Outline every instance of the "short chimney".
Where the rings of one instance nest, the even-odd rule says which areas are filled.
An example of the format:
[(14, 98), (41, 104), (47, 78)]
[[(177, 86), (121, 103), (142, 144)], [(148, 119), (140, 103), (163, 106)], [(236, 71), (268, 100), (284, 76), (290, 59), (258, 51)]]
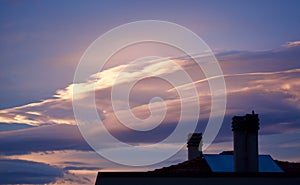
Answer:
[(259, 121), (258, 114), (255, 114), (253, 110), (251, 114), (247, 114), (244, 116), (234, 116), (232, 119), (232, 129), (234, 137), (234, 166), (235, 172), (258, 172), (258, 139)]
[(188, 160), (196, 159), (197, 158), (202, 157), (202, 133), (192, 133), (188, 135), (188, 140), (187, 144), (188, 152)]

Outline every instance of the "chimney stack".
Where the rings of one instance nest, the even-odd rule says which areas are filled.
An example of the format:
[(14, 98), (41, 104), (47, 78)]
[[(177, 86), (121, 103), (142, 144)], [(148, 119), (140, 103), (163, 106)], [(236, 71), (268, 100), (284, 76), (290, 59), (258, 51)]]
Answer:
[(188, 135), (188, 140), (187, 144), (188, 152), (188, 160), (197, 159), (195, 158), (202, 157), (202, 133), (192, 133)]
[(258, 172), (258, 139), (259, 121), (258, 114), (255, 114), (253, 110), (251, 114), (247, 114), (244, 116), (234, 116), (232, 119), (232, 129), (234, 136), (234, 166), (235, 172)]

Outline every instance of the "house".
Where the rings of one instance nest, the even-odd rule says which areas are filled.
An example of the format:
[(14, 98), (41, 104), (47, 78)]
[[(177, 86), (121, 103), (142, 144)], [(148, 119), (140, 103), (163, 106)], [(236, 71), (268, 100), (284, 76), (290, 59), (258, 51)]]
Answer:
[(244, 116), (234, 116), (232, 119), (232, 129), (234, 137), (234, 151), (228, 151), (217, 154), (203, 154), (201, 149), (202, 143), (202, 133), (197, 133), (189, 134), (187, 143), (188, 151), (188, 160), (179, 164), (166, 167), (147, 172), (99, 172), (96, 181), (96, 185), (101, 184), (131, 184), (158, 185), (163, 184), (184, 185), (201, 184), (209, 185), (228, 184), (232, 185), (239, 184), (259, 184), (263, 185), (268, 184), (276, 185), (283, 184), (296, 185), (300, 184), (300, 164), (278, 161), (273, 160), (270, 155), (258, 155), (258, 137), (259, 123), (258, 115), (253, 112)]

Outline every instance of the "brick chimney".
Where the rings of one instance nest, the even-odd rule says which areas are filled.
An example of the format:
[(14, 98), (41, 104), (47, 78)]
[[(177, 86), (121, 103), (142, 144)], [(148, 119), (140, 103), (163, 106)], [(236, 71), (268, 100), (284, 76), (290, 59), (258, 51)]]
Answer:
[(251, 114), (247, 114), (244, 116), (234, 116), (232, 119), (232, 129), (234, 137), (234, 166), (235, 172), (258, 172), (258, 139), (259, 121), (258, 114), (255, 114), (253, 110)]
[(195, 158), (202, 157), (202, 133), (192, 133), (188, 135), (187, 147), (188, 149), (188, 160), (197, 159)]

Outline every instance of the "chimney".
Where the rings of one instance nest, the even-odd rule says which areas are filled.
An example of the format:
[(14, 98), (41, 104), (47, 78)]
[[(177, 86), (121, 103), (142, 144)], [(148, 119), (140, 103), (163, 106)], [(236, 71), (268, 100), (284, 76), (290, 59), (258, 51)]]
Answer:
[(202, 157), (202, 133), (192, 133), (188, 135), (188, 140), (187, 144), (188, 152), (188, 160), (197, 159), (195, 158)]
[(253, 110), (251, 114), (247, 114), (244, 116), (234, 116), (232, 119), (232, 129), (234, 136), (234, 166), (235, 172), (258, 172), (258, 139), (259, 121), (258, 114), (255, 114)]

